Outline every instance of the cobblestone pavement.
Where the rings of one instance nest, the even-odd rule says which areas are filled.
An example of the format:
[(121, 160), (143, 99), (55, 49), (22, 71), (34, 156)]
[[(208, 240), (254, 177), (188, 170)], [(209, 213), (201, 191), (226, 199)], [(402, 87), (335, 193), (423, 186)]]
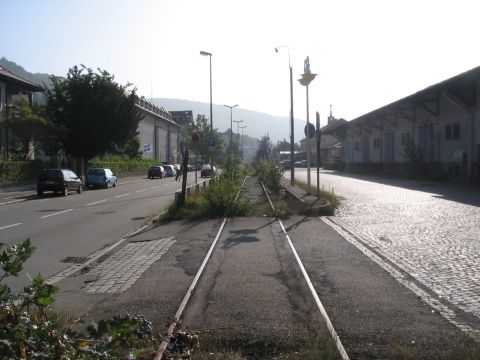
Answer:
[[(353, 236), (388, 262), (395, 265), (423, 289), (429, 292), (434, 301), (448, 305), (451, 310), (441, 313), (471, 335), (478, 338), (480, 327), (480, 191), (459, 189), (454, 186), (411, 181), (391, 180), (336, 175), (330, 172), (322, 172), (320, 176), (321, 186), (334, 189), (335, 193), (342, 198), (342, 205), (335, 217), (329, 219)], [(305, 181), (306, 173), (300, 171), (295, 174), (297, 179)], [(316, 174), (312, 171), (312, 183), (316, 183)]]
[(119, 251), (94, 268), (93, 272), (98, 275), (96, 280), (88, 283), (83, 290), (90, 293), (119, 293), (124, 291), (131, 287), (140, 276), (156, 261), (164, 255), (175, 241), (172, 237), (162, 239), (129, 243)]

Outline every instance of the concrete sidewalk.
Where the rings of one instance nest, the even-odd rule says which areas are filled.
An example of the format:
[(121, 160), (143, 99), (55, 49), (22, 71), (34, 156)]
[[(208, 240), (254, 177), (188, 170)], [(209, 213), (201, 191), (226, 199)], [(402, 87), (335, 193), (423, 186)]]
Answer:
[(431, 359), (470, 359), (480, 348), (474, 341), (423, 301), (418, 295), (401, 284), (380, 265), (343, 237), (318, 217), (293, 216), (283, 222), (328, 314), (351, 359), (390, 359), (394, 358)]

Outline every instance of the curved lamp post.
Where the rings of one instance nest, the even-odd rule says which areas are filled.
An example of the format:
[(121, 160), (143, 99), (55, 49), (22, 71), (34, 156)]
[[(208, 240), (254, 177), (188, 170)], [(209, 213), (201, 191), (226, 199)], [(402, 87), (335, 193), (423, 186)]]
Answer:
[(301, 74), (302, 78), (298, 80), (302, 86), (306, 86), (306, 106), (307, 114), (306, 118), (307, 120), (306, 131), (307, 163), (307, 184), (309, 190), (311, 186), (311, 181), (310, 166), (311, 156), (310, 133), (309, 110), (309, 94), (308, 87), (310, 83), (314, 80), (317, 74), (313, 74), (310, 70), (309, 57), (307, 56), (304, 62), (304, 74)]
[(291, 167), (290, 165), (291, 173), (291, 185), (294, 186), (294, 125), (293, 102), (293, 81), (292, 68), (290, 62), (290, 55), (289, 46), (277, 46), (274, 51), (278, 53), (280, 48), (287, 48), (288, 52), (289, 65), (290, 87), (290, 159)]

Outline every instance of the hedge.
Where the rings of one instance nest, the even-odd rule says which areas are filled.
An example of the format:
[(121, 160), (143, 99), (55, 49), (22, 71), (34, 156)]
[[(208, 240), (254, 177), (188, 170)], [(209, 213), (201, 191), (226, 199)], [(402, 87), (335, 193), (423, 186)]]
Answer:
[[(30, 161), (10, 161), (6, 162), (0, 161), (0, 186), (36, 181), (40, 172), (44, 168), (49, 168), (53, 166), (50, 162), (38, 160), (34, 160)], [(153, 160), (135, 161), (97, 161), (89, 161), (87, 168), (98, 167), (110, 168), (115, 174), (129, 173), (142, 172), (146, 172), (150, 166), (158, 164), (158, 161)]]
[(43, 168), (48, 167), (48, 163), (40, 160), (34, 160), (30, 161), (12, 161), (6, 162), (0, 161), (0, 185), (14, 184), (24, 182), (35, 181)]
[(157, 165), (159, 161), (153, 160), (149, 161), (115, 161), (111, 162), (107, 161), (90, 161), (87, 167), (90, 168), (96, 167), (101, 168), (108, 168), (112, 170), (116, 174), (128, 173), (135, 172), (148, 171), (149, 167), (153, 165)]

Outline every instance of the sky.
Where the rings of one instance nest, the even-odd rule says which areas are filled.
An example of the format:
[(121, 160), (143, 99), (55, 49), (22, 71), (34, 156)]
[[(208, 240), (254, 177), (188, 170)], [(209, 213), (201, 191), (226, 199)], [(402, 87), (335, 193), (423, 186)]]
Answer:
[[(159, 98), (173, 98), (209, 102), (209, 58), (200, 55), (200, 50), (212, 53), (213, 104), (237, 105), (241, 108), (288, 117), (290, 109), (289, 76), (289, 60), (293, 69), (294, 114), (297, 119), (306, 119), (306, 89), (297, 82), (304, 69), (304, 60), (308, 55), (311, 72), (318, 74), (309, 87), (310, 119), (314, 121), (316, 111), (320, 112), (321, 122), (325, 123), (332, 104), (334, 117), (350, 120), (434, 84), (480, 65), (480, 49), (478, 45), (480, 2), (465, 0), (334, 0), (80, 0), (0, 0), (0, 16), (2, 27), (0, 55), (24, 67), (27, 71), (63, 75), (74, 65), (82, 64), (93, 69), (101, 68), (115, 75), (116, 81), (123, 84), (132, 83), (140, 96)], [(286, 46), (277, 53), (273, 50), (279, 46)]]

